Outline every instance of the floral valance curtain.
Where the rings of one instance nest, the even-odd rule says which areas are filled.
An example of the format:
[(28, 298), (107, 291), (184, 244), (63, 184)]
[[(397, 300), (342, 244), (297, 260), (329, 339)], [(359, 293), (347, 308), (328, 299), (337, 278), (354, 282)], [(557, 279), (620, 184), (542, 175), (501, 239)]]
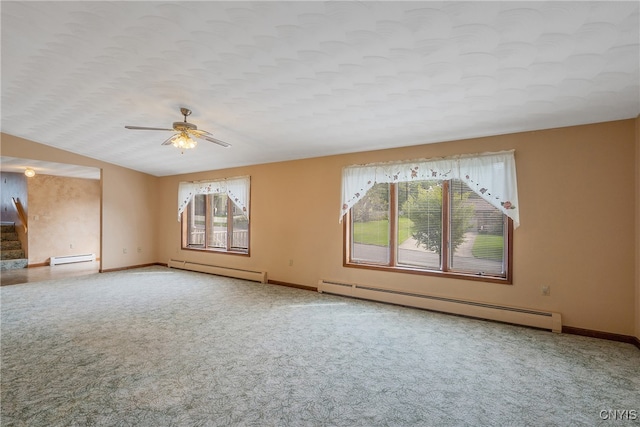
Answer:
[(227, 194), (233, 203), (249, 218), (250, 176), (239, 177), (217, 180), (193, 182), (180, 182), (178, 193), (178, 221), (180, 221), (182, 213), (196, 194)]
[(500, 210), (514, 221), (514, 228), (519, 227), (519, 208), (514, 150), (500, 152), (455, 156), (450, 157), (348, 166), (343, 169), (342, 188), (342, 205), (340, 219), (377, 183), (386, 183), (405, 182), (425, 180), (437, 180), (460, 179), (475, 192), (488, 202)]

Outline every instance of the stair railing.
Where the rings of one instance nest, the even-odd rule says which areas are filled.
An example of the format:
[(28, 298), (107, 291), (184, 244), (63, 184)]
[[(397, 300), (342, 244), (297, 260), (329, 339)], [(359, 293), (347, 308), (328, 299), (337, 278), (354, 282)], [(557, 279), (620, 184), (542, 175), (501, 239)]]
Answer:
[(12, 197), (13, 202), (14, 206), (23, 225), (25, 234), (28, 232), (27, 216), (26, 214), (23, 206), (19, 199), (19, 198)]

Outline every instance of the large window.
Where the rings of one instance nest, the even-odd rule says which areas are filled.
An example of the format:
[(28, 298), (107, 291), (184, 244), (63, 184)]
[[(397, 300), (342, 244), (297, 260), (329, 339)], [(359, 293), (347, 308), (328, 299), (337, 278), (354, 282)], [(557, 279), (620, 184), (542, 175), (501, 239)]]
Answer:
[(193, 183), (181, 183), (179, 194), (180, 207), (179, 213), (182, 224), (182, 249), (192, 249), (244, 254), (249, 254), (249, 177), (242, 177), (234, 179)]
[(422, 274), (433, 274), (507, 283), (511, 282), (511, 255), (512, 221), (498, 209), (486, 201), (459, 179), (444, 180), (420, 180), (405, 182), (375, 184), (349, 211), (345, 223), (345, 266), (373, 268)]

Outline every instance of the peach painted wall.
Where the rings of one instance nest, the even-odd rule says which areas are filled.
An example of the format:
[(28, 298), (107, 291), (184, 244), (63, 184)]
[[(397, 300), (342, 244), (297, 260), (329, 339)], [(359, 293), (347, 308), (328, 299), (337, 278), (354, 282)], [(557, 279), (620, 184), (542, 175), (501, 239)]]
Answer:
[[(450, 297), (560, 312), (565, 326), (629, 335), (635, 334), (636, 240), (633, 231), (636, 225), (635, 160), (635, 119), (615, 122), (531, 132), (269, 164), (159, 178), (159, 261), (166, 262), (171, 258), (268, 272), (269, 279), (314, 287), (321, 278), (371, 284)], [(342, 227), (338, 222), (341, 191), (341, 168), (350, 164), (432, 157), (509, 149), (516, 149), (521, 223), (514, 236), (514, 284), (505, 285), (348, 268), (342, 266)], [(220, 178), (247, 174), (251, 176), (251, 257), (184, 251), (180, 249), (180, 226), (177, 220), (177, 186), (180, 181)], [(551, 286), (551, 296), (541, 296), (542, 285)]]
[(65, 256), (87, 254), (94, 253), (99, 259), (100, 255), (100, 221), (101, 189), (100, 180), (71, 178), (38, 174), (32, 178), (28, 178), (29, 222), (29, 251), (28, 255), (29, 265), (38, 264), (48, 264), (51, 256)]
[(0, 140), (2, 156), (49, 161), (101, 168), (101, 189), (102, 193), (101, 218), (101, 269), (106, 270), (115, 269), (154, 263), (158, 259), (156, 238), (157, 234), (156, 211), (157, 178), (153, 176), (51, 147), (28, 140), (3, 133)]
[(109, 269), (153, 263), (158, 262), (157, 243), (157, 235), (163, 231), (158, 227), (157, 220), (158, 178), (127, 169), (121, 168), (108, 176), (108, 185), (105, 176), (109, 172), (103, 167), (103, 179), (106, 183), (103, 187), (103, 248), (109, 248), (111, 257), (108, 263), (103, 263), (103, 269)]

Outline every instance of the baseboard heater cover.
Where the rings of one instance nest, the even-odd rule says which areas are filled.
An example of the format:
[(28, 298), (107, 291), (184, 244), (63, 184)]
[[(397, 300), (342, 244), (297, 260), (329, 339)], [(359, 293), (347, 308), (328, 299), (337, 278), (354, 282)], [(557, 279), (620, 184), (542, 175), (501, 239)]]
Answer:
[(206, 273), (223, 276), (236, 278), (264, 283), (267, 283), (267, 272), (254, 271), (220, 266), (208, 264), (197, 263), (186, 261), (170, 259), (167, 267)]
[(505, 306), (465, 300), (388, 289), (350, 283), (343, 283), (334, 281), (320, 280), (318, 284), (318, 292), (340, 295), (395, 304), (472, 317), (546, 329), (559, 333), (563, 330), (560, 313)]
[(61, 256), (56, 256), (50, 257), (50, 266), (53, 266), (63, 264), (83, 262), (94, 261), (96, 260), (96, 254), (81, 254), (83, 255)]

